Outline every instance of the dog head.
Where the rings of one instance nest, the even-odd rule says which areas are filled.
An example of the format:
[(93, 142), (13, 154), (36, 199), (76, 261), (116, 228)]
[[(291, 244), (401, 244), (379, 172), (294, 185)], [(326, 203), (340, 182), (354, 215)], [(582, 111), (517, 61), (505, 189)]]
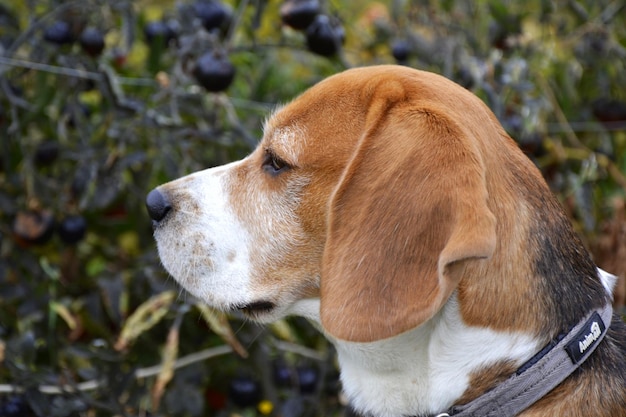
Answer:
[(147, 205), (156, 227), (154, 232), (163, 266), (186, 290), (209, 305), (226, 311), (238, 309), (262, 323), (295, 313), (317, 318), (328, 335), (346, 341), (372, 341), (391, 337), (425, 323), (442, 307), (469, 269), (478, 267), (496, 252), (496, 219), (490, 199), (489, 177), (500, 176), (503, 157), (529, 165), (483, 103), (471, 93), (438, 75), (395, 66), (381, 66), (349, 70), (324, 80), (276, 112), (265, 122), (263, 139), (254, 152), (240, 161), (198, 172), (157, 187), (148, 197)]

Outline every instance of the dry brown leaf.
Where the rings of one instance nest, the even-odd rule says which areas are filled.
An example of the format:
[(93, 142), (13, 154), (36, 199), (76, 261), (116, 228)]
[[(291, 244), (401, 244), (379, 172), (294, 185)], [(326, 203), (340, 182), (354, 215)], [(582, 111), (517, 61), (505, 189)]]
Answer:
[(176, 295), (174, 291), (166, 291), (152, 297), (139, 306), (127, 319), (115, 344), (114, 348), (119, 351), (126, 349), (135, 339), (158, 323), (168, 312), (174, 300)]
[(178, 319), (174, 322), (169, 331), (166, 343), (163, 350), (162, 359), (161, 370), (157, 376), (155, 383), (152, 389), (152, 410), (158, 410), (161, 399), (165, 391), (166, 386), (174, 376), (175, 364), (178, 354), (180, 327), (182, 315), (180, 315)]
[(236, 337), (231, 327), (227, 317), (224, 313), (215, 310), (202, 303), (197, 303), (196, 306), (200, 311), (203, 318), (213, 332), (220, 336), (238, 355), (244, 358), (248, 358), (248, 351), (244, 348)]

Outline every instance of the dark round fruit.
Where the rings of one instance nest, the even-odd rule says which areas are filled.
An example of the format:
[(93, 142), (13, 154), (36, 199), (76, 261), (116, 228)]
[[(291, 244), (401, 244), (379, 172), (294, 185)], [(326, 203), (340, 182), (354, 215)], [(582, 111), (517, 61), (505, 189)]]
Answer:
[(299, 386), (301, 394), (310, 394), (315, 393), (319, 381), (319, 377), (317, 369), (307, 366), (302, 366), (297, 368), (297, 373)]
[(409, 42), (405, 39), (397, 39), (392, 42), (391, 47), (391, 51), (394, 58), (398, 63), (405, 63), (408, 59), (410, 55), (411, 51), (411, 46)]
[(24, 417), (32, 415), (33, 413), (23, 396), (19, 395), (14, 395), (9, 397), (0, 403), (0, 416), (5, 417)]
[(320, 12), (320, 5), (319, 0), (288, 0), (283, 2), (280, 8), (280, 16), (283, 23), (297, 30), (304, 30), (313, 22), (315, 18)]
[(495, 21), (492, 21), (488, 28), (488, 38), (492, 46), (496, 48), (501, 50), (506, 51), (510, 50), (514, 44), (514, 39), (517, 34), (517, 32), (511, 23), (507, 24), (503, 24)]
[(40, 167), (50, 165), (58, 158), (59, 152), (59, 146), (58, 142), (54, 141), (45, 141), (38, 145), (35, 151), (34, 157), (34, 161), (35, 165)]
[(236, 377), (230, 381), (228, 393), (229, 399), (236, 405), (240, 407), (249, 407), (254, 406), (261, 400), (261, 388), (258, 382), (248, 377)]
[(213, 52), (208, 52), (198, 58), (193, 71), (193, 75), (198, 83), (208, 91), (213, 92), (219, 92), (227, 89), (233, 81), (235, 73), (235, 68), (226, 56)]
[(13, 223), (13, 232), (18, 242), (24, 246), (33, 245), (38, 245), (46, 243), (52, 236), (54, 229), (54, 218), (51, 212), (44, 210), (30, 210), (28, 211), (21, 211), (17, 213)]
[(64, 243), (69, 244), (74, 244), (78, 242), (83, 239), (86, 233), (87, 223), (83, 216), (77, 215), (72, 215), (64, 218), (60, 223), (58, 227), (58, 232), (59, 236)]
[(72, 33), (70, 24), (64, 21), (55, 21), (52, 25), (46, 28), (43, 36), (46, 41), (60, 45), (66, 44), (70, 44), (74, 41), (74, 37)]
[(591, 103), (593, 115), (600, 121), (605, 123), (624, 122), (626, 121), (626, 102), (620, 101), (616, 99), (608, 98), (600, 98), (595, 100)]
[(284, 388), (289, 387), (292, 385), (293, 380), (291, 368), (281, 361), (279, 361), (274, 363), (273, 368), (273, 378), (274, 384), (278, 387)]
[(221, 410), (225, 408), (227, 404), (227, 398), (225, 394), (221, 391), (211, 387), (209, 387), (205, 392), (205, 399), (208, 406), (213, 410)]
[(111, 50), (111, 62), (115, 69), (119, 70), (123, 69), (126, 64), (127, 60), (127, 52), (115, 47), (114, 46)]
[(344, 30), (338, 23), (334, 24), (328, 16), (320, 14), (315, 17), (314, 21), (310, 24), (306, 30), (306, 40), (307, 46), (310, 51), (323, 56), (334, 56), (340, 49), (344, 39)]
[(230, 20), (230, 10), (219, 1), (208, 0), (201, 0), (194, 3), (193, 8), (197, 16), (201, 21), (204, 28), (208, 31), (220, 28)]
[(87, 27), (81, 34), (79, 38), (79, 43), (83, 51), (87, 54), (93, 57), (99, 56), (105, 48), (105, 42), (103, 33), (98, 29), (91, 27)]
[(153, 21), (146, 23), (143, 30), (146, 41), (149, 45), (153, 45), (158, 42), (162, 42), (163, 45), (168, 45), (171, 41), (175, 40), (177, 36), (173, 29), (164, 21)]

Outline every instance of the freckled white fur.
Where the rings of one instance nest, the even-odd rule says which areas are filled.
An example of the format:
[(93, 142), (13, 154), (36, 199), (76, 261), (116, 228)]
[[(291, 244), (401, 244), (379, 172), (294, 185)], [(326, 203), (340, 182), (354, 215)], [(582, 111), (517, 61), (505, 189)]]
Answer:
[[(237, 163), (232, 164), (195, 173), (177, 180), (184, 184), (186, 192), (190, 193), (191, 200), (178, 199), (176, 209), (166, 227), (159, 227), (155, 232), (159, 255), (164, 266), (173, 277), (188, 291), (196, 297), (219, 308), (227, 309), (251, 299), (249, 252), (249, 233), (238, 221), (228, 206), (224, 191), (226, 187), (224, 174)], [(191, 212), (194, 205), (200, 208), (200, 213)]]
[[(268, 322), (281, 318), (292, 303), (297, 299), (302, 282), (314, 280), (317, 284), (318, 277), (287, 277), (282, 286), (268, 285), (264, 282), (268, 269), (302, 244), (305, 238), (294, 210), (298, 206), (300, 198), (299, 193), (309, 181), (306, 177), (297, 177), (291, 180), (281, 193), (275, 193), (274, 198), (268, 199), (261, 189), (233, 182), (233, 170), (248, 160), (244, 160), (198, 172), (168, 184), (168, 189), (184, 189), (186, 196), (177, 199), (176, 207), (169, 215), (166, 223), (155, 231), (159, 255), (165, 268), (186, 290), (199, 299), (218, 309), (229, 310), (257, 301), (272, 301), (277, 307), (269, 314), (259, 317), (259, 321)], [(245, 193), (243, 200), (249, 203), (245, 211), (248, 221), (243, 222), (236, 215), (229, 196), (232, 192)]]
[[(469, 327), (461, 321), (457, 298), (453, 295), (442, 310), (431, 320), (417, 328), (391, 338), (370, 343), (347, 342), (327, 336), (337, 348), (344, 390), (356, 410), (381, 417), (397, 417), (420, 414), (434, 414), (449, 408), (468, 388), (470, 374), (502, 360), (510, 360), (520, 365), (533, 356), (540, 348), (540, 343), (528, 334), (497, 332), (485, 328)], [(301, 314), (316, 321), (319, 328), (319, 300), (306, 300), (296, 304), (291, 312)]]

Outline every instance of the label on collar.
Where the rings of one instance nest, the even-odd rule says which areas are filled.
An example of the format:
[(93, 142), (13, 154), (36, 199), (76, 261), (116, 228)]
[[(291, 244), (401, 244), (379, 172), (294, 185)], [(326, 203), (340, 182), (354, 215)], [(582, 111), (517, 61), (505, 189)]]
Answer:
[(600, 316), (596, 311), (593, 314), (573, 339), (571, 342), (566, 345), (565, 349), (574, 364), (578, 364), (585, 356), (588, 352), (592, 351), (597, 343), (601, 340), (602, 336), (606, 330), (606, 327)]

